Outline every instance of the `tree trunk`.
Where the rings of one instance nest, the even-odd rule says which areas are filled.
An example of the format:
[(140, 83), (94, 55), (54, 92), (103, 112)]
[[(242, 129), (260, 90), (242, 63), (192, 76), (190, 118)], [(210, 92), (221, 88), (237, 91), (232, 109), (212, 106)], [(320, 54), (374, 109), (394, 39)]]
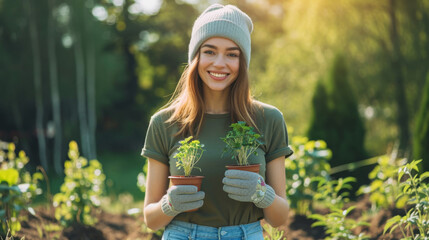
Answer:
[(34, 73), (33, 72), (34, 80), (35, 101), (36, 113), (36, 132), (38, 141), (39, 155), (40, 160), (41, 164), (45, 170), (48, 170), (48, 166), (46, 150), (46, 143), (43, 124), (43, 116), (44, 112), (43, 103), (43, 96), (42, 87), (41, 70), (40, 55), (36, 22), (36, 18), (33, 11), (34, 9), (31, 5), (32, 1), (28, 0), (30, 1), (26, 1), (25, 6), (28, 13), (29, 19), (30, 42), (32, 50), (33, 63)]
[(391, 25), (391, 30), (390, 32), (393, 49), (392, 52), (392, 63), (391, 61), (393, 75), (395, 86), (395, 96), (397, 108), (397, 124), (399, 128), (399, 145), (400, 155), (404, 156), (409, 149), (410, 140), (408, 111), (405, 93), (404, 84), (403, 69), (402, 71), (403, 63), (403, 59), (400, 48), (399, 37), (397, 25), (397, 21), (395, 12), (396, 8), (396, 0), (390, 0), (389, 9), (389, 13)]
[(55, 5), (55, 0), (49, 0), (49, 10), (47, 30), (48, 32), (48, 37), (47, 41), (48, 47), (49, 75), (50, 79), (51, 99), (52, 109), (54, 124), (54, 138), (53, 155), (54, 169), (57, 174), (61, 174), (63, 170), (62, 163), (62, 147), (61, 149), (62, 141), (62, 131), (61, 114), (60, 97), (58, 83), (58, 77), (57, 62), (55, 46), (55, 36), (53, 16), (53, 9)]
[(78, 115), (80, 127), (81, 142), (83, 154), (84, 156), (88, 157), (90, 153), (90, 143), (88, 127), (86, 99), (85, 78), (85, 70), (84, 55), (83, 51), (82, 42), (81, 30), (84, 23), (80, 24), (82, 20), (83, 22), (82, 15), (83, 8), (84, 3), (81, 1), (77, 1), (73, 3), (75, 7), (73, 17), (75, 18), (73, 21), (73, 30), (75, 41), (74, 50), (76, 70), (76, 83), (77, 99)]
[[(90, 148), (90, 152), (88, 156), (91, 159), (96, 159), (96, 120), (97, 122), (96, 115), (96, 92), (95, 85), (96, 77), (95, 56), (95, 52), (93, 39), (90, 35), (93, 19), (85, 19), (86, 23), (85, 25), (87, 38), (86, 39), (87, 44), (86, 45), (87, 78), (87, 86), (88, 122), (89, 138)], [(93, 7), (93, 2), (94, 1), (90, 0), (90, 6)]]

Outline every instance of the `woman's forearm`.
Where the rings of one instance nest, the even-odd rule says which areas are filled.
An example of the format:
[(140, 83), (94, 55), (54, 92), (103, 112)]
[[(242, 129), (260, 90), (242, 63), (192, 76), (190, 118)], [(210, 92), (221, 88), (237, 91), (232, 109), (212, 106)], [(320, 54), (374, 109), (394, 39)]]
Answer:
[(166, 226), (168, 223), (172, 221), (173, 217), (167, 215), (162, 212), (161, 207), (161, 202), (159, 201), (160, 202), (151, 203), (144, 207), (144, 221), (148, 228), (149, 228), (155, 231)]
[(264, 217), (265, 221), (269, 223), (271, 226), (276, 227), (287, 224), (287, 221), (289, 213), (289, 205), (286, 199), (283, 198), (279, 196), (276, 196), (272, 204), (268, 207), (264, 209), (263, 208), (264, 213)]

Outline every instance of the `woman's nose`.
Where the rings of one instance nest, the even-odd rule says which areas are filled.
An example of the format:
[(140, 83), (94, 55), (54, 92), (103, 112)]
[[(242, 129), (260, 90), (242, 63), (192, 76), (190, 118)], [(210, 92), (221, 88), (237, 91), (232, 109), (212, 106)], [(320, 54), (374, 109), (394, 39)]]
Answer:
[(223, 55), (222, 54), (218, 54), (214, 60), (213, 65), (216, 67), (224, 67), (225, 65), (225, 60)]

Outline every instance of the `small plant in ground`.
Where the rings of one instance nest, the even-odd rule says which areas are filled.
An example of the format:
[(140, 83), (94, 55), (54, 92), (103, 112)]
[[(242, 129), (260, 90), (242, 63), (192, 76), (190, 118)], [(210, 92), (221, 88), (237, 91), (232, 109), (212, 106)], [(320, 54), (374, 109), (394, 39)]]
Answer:
[(286, 181), (288, 188), (286, 193), (291, 204), (291, 208), (295, 210), (298, 214), (305, 215), (312, 209), (313, 197), (317, 189), (317, 183), (312, 182), (311, 179), (318, 176), (328, 180), (330, 179), (329, 173), (330, 167), (328, 162), (332, 154), (328, 148), (326, 142), (320, 140), (314, 141), (310, 141), (305, 137), (296, 136), (292, 138), (291, 145), (294, 154), (285, 160)]
[(378, 209), (382, 208), (386, 209), (395, 207), (399, 209), (404, 207), (406, 203), (406, 197), (404, 196), (398, 199), (396, 198), (400, 192), (400, 190), (397, 178), (398, 178), (398, 168), (405, 165), (407, 161), (406, 159), (398, 159), (393, 156), (384, 155), (378, 158), (377, 163), (378, 163), (374, 168), (368, 175), (369, 179), (372, 180), (369, 186), (362, 186), (357, 192), (357, 194), (369, 194), (369, 199), (372, 204), (372, 210), (375, 211)]
[(344, 210), (338, 208), (332, 207), (331, 212), (325, 215), (317, 214), (313, 214), (309, 216), (317, 221), (311, 225), (312, 227), (321, 226), (325, 227), (326, 233), (330, 235), (324, 239), (328, 240), (361, 240), (370, 239), (370, 237), (364, 233), (359, 233), (359, 235), (355, 235), (352, 230), (360, 226), (368, 226), (369, 224), (365, 222), (361, 221), (357, 221), (353, 219), (347, 217), (350, 212), (356, 207), (352, 206)]
[(265, 235), (264, 240), (286, 240), (286, 237), (282, 236), (284, 235), (284, 232), (277, 229), (268, 224), (264, 224), (263, 227), (268, 236), (266, 236)]
[[(419, 175), (418, 165), (422, 160), (416, 160), (409, 163), (404, 166), (399, 168), (398, 173), (398, 183), (404, 178), (406, 179), (400, 183), (401, 192), (398, 196), (398, 198), (405, 196), (407, 199), (407, 205), (412, 207), (406, 212), (406, 215), (402, 217), (398, 215), (388, 220), (384, 228), (384, 234), (390, 229), (390, 233), (394, 230), (399, 227), (404, 237), (404, 240), (424, 240), (429, 239), (429, 185), (426, 180), (429, 176), (429, 172), (425, 172)], [(415, 231), (419, 232), (416, 235)]]
[(185, 177), (186, 176), (191, 176), (191, 173), (194, 168), (199, 169), (200, 171), (202, 170), (195, 166), (197, 162), (201, 159), (202, 156), (204, 151), (203, 149), (204, 145), (199, 142), (201, 141), (197, 140), (190, 141), (193, 137), (191, 136), (181, 141), (180, 142), (181, 146), (178, 149), (179, 152), (173, 157), (177, 159), (176, 164), (176, 165), (179, 169), (183, 169)]
[(221, 138), (226, 144), (225, 152), (230, 152), (233, 159), (235, 158), (238, 165), (242, 166), (249, 165), (248, 158), (253, 154), (257, 155), (256, 149), (263, 143), (258, 139), (262, 136), (255, 132), (253, 127), (247, 126), (246, 123), (242, 121), (239, 121), (230, 125), (231, 129), (227, 134), (225, 138)]
[(8, 236), (9, 232), (11, 236), (21, 229), (21, 225), (20, 221), (24, 219), (20, 214), (21, 210), (26, 210), (32, 214), (35, 215), (34, 209), (30, 208), (30, 203), (35, 196), (41, 194), (42, 192), (40, 188), (38, 188), (38, 181), (43, 179), (43, 175), (41, 173), (37, 172), (32, 175), (25, 169), (25, 165), (29, 162), (29, 160), (24, 151), (20, 151), (16, 157), (15, 146), (12, 142), (8, 144), (0, 141), (0, 217), (1, 221), (0, 236)]
[(329, 208), (330, 212), (327, 215), (315, 214), (310, 215), (309, 217), (316, 220), (316, 222), (312, 224), (312, 227), (321, 226), (325, 227), (326, 233), (330, 235), (325, 239), (340, 240), (349, 240), (353, 239), (360, 240), (369, 239), (369, 237), (363, 233), (355, 235), (352, 230), (360, 226), (368, 226), (369, 224), (363, 221), (358, 221), (347, 217), (349, 214), (355, 207), (353, 206), (343, 210), (344, 204), (350, 200), (348, 198), (349, 194), (348, 190), (352, 189), (351, 183), (356, 181), (352, 176), (344, 179), (333, 180), (329, 181), (321, 177), (317, 177), (312, 180), (318, 183), (318, 192), (314, 195), (314, 199), (321, 202), (325, 206)]
[(339, 180), (327, 180), (322, 177), (315, 177), (311, 180), (314, 182), (318, 182), (317, 188), (317, 192), (313, 196), (315, 200), (321, 203), (325, 206), (332, 209), (339, 209), (343, 208), (344, 204), (348, 202), (350, 193), (347, 191), (352, 189), (351, 183), (356, 181), (356, 179), (352, 177), (342, 178), (337, 179)]
[(75, 141), (71, 141), (69, 145), (69, 150), (68, 155), (70, 160), (65, 161), (65, 174), (64, 183), (61, 185), (60, 192), (56, 194), (53, 199), (55, 209), (55, 217), (64, 226), (69, 226), (74, 223), (79, 223), (87, 225), (93, 225), (97, 220), (91, 216), (91, 211), (95, 208), (100, 206), (100, 198), (103, 193), (104, 187), (105, 176), (103, 173), (102, 166), (99, 161), (95, 160), (88, 161), (85, 157), (80, 156), (77, 143)]

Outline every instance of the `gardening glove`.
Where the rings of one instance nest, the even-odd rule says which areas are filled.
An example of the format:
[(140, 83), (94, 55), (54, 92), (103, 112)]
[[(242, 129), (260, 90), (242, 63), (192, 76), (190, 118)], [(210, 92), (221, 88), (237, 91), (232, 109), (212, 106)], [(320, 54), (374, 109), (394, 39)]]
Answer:
[(223, 179), (223, 190), (228, 193), (228, 196), (232, 199), (243, 202), (253, 202), (257, 207), (262, 208), (266, 208), (272, 204), (276, 195), (272, 187), (264, 183), (263, 177), (256, 173), (246, 171), (238, 170), (227, 170)]
[(161, 206), (163, 213), (169, 216), (175, 216), (180, 213), (186, 211), (202, 207), (205, 194), (204, 192), (198, 190), (196, 186), (188, 185), (177, 185), (169, 188), (166, 195), (163, 196), (161, 200)]

